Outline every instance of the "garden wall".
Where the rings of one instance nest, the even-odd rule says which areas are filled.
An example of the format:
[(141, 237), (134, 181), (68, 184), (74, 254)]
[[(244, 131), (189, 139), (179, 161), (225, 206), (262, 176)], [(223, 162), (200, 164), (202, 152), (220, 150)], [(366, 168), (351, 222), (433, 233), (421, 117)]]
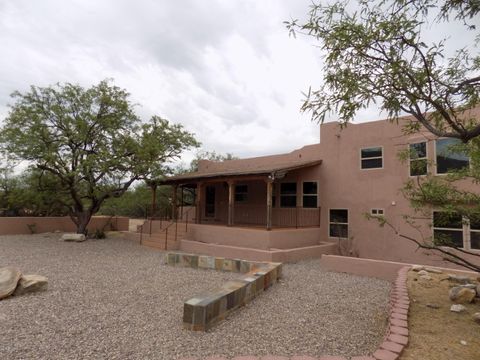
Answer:
[[(6, 235), (25, 234), (51, 232), (57, 231), (64, 232), (76, 232), (76, 227), (70, 217), (0, 217), (0, 235)], [(119, 231), (128, 231), (129, 218), (125, 217), (96, 216), (91, 219), (88, 229), (89, 232), (93, 232), (98, 229), (108, 231), (112, 230)]]

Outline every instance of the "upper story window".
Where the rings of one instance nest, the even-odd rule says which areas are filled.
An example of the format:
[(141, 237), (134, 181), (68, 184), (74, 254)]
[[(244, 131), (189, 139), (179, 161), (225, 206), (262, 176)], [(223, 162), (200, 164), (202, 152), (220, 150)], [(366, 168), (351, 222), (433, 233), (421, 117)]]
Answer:
[(235, 202), (243, 202), (247, 201), (248, 191), (248, 186), (246, 185), (235, 185)]
[(361, 148), (361, 169), (370, 169), (383, 168), (383, 151), (382, 147), (372, 147), (368, 148)]
[(410, 176), (414, 176), (427, 175), (428, 166), (427, 155), (427, 142), (420, 142), (418, 143), (414, 143), (409, 145), (410, 159), (409, 164), (410, 162)]
[(281, 183), (280, 186), (280, 207), (296, 207), (297, 193), (297, 184), (294, 182), (290, 183)]
[(303, 207), (306, 208), (317, 208), (318, 192), (318, 187), (317, 182), (303, 182)]
[(469, 166), (469, 158), (463, 153), (454, 148), (456, 144), (457, 146), (462, 142), (457, 139), (448, 138), (446, 139), (436, 139), (436, 170), (437, 174), (444, 174), (451, 170), (459, 170), (465, 168)]

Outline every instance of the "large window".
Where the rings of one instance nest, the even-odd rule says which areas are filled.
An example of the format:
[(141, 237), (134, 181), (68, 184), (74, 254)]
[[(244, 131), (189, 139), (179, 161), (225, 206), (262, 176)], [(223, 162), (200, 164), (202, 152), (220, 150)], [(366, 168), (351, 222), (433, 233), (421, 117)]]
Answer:
[(280, 207), (296, 207), (297, 189), (297, 184), (295, 183), (281, 183), (280, 186)]
[(348, 210), (344, 209), (330, 209), (329, 216), (329, 236), (331, 237), (344, 238), (348, 238)]
[(318, 190), (317, 182), (303, 182), (303, 207), (306, 208), (317, 208)]
[(246, 185), (236, 185), (235, 188), (235, 202), (243, 202), (247, 201), (248, 193), (248, 186)]
[(435, 245), (456, 247), (468, 249), (480, 249), (480, 216), (470, 219), (454, 213), (450, 213), (435, 211), (433, 214), (433, 229), (434, 241)]
[(427, 142), (420, 142), (418, 143), (414, 143), (409, 145), (410, 159), (410, 176), (414, 176), (427, 175), (427, 169), (428, 165), (427, 158)]
[(450, 139), (440, 139), (436, 140), (436, 168), (437, 174), (442, 174), (446, 173), (451, 170), (458, 170), (469, 166), (469, 161), (468, 156), (462, 153), (457, 149), (454, 148), (460, 144), (461, 144), (460, 140), (454, 139), (448, 138)]
[(370, 148), (365, 148), (361, 149), (361, 169), (368, 169), (383, 168), (383, 151), (382, 147), (372, 147)]

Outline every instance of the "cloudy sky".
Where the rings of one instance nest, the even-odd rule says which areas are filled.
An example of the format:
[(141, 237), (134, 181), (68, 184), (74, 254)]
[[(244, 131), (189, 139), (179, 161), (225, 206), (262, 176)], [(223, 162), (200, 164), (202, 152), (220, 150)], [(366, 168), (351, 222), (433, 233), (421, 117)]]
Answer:
[[(31, 85), (45, 86), (58, 82), (75, 82), (88, 87), (106, 78), (113, 78), (116, 84), (127, 89), (136, 103), (141, 105), (136, 109), (145, 120), (155, 113), (174, 122), (181, 123), (201, 141), (203, 149), (223, 153), (230, 152), (241, 157), (269, 154), (290, 151), (303, 145), (317, 142), (319, 138), (318, 125), (311, 122), (308, 114), (300, 114), (299, 109), (303, 98), (302, 91), (306, 91), (310, 85), (317, 88), (320, 81), (321, 58), (312, 41), (303, 37), (290, 38), (283, 22), (292, 18), (305, 18), (311, 0), (181, 0), (177, 1), (159, 0), (27, 0), (0, 0), (0, 120), (8, 113), (9, 94), (16, 90), (25, 91)], [(377, 113), (374, 109), (363, 113), (358, 120), (376, 119)], [(192, 156), (186, 155), (185, 162)]]

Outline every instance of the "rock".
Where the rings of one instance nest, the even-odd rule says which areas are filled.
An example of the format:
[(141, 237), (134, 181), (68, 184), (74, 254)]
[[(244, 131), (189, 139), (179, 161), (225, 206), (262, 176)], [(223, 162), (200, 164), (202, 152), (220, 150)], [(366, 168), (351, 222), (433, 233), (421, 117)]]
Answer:
[(428, 275), (428, 272), (425, 270), (420, 270), (419, 272), (418, 270), (418, 275), (422, 276), (423, 275)]
[(480, 297), (480, 284), (478, 285), (477, 285), (476, 289), (477, 297)]
[(448, 280), (457, 283), (464, 284), (471, 283), (472, 281), (468, 276), (449, 274), (448, 275)]
[(428, 281), (432, 280), (432, 277), (427, 274), (428, 275), (423, 275), (419, 276), (419, 279), (423, 280)]
[(419, 265), (414, 265), (410, 268), (414, 271), (418, 272), (418, 271), (426, 269), (423, 267), (425, 266)]
[(11, 267), (0, 268), (0, 299), (6, 298), (12, 294), (17, 286), (17, 284), (21, 277), (21, 273), (18, 269)]
[(460, 287), (462, 287), (475, 290), (477, 286), (474, 284), (463, 284), (465, 285), (460, 285)]
[(61, 240), (65, 241), (69, 241), (82, 242), (86, 240), (86, 236), (84, 234), (70, 233), (66, 233), (62, 235)]
[(435, 304), (433, 304), (427, 303), (426, 306), (427, 307), (434, 309), (439, 309), (440, 307), (439, 305)]
[(425, 268), (426, 271), (430, 273), (440, 274), (444, 273), (441, 270), (433, 268)]
[(473, 319), (476, 323), (480, 324), (480, 312), (475, 313), (473, 315)]
[(467, 342), (463, 340), (461, 340), (460, 343), (461, 344), (465, 346), (467, 345)]
[(476, 294), (475, 290), (459, 286), (450, 289), (449, 294), (450, 300), (454, 301), (452, 302), (463, 304), (472, 302), (474, 299)]
[(22, 275), (15, 290), (14, 295), (21, 295), (25, 293), (40, 291), (46, 290), (48, 286), (48, 280), (45, 276), (37, 275)]
[(465, 306), (459, 304), (455, 304), (451, 306), (450, 311), (458, 313), (462, 312), (466, 310)]

